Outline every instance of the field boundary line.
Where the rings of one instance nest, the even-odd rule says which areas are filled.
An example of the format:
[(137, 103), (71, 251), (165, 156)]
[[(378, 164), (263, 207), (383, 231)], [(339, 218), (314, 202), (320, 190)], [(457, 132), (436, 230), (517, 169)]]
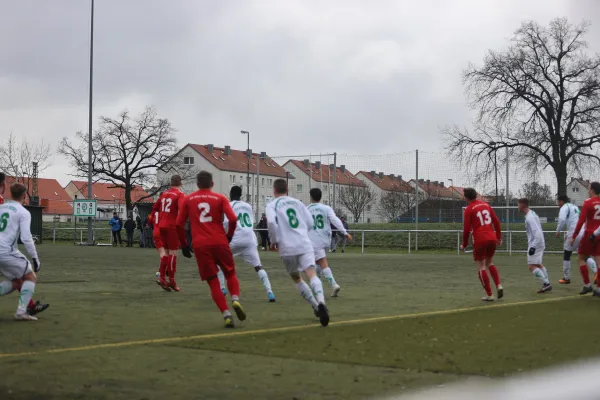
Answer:
[[(148, 339), (109, 343), (90, 345), (85, 346), (61, 348), (15, 353), (0, 353), (0, 359), (6, 358), (42, 355), (94, 350), (156, 344), (192, 340), (205, 340), (259, 334), (264, 334), (299, 330), (320, 328), (319, 324), (310, 324), (250, 330), (186, 336), (179, 337)], [(462, 313), (481, 310), (547, 303), (567, 300), (580, 299), (585, 297), (578, 295), (540, 300), (534, 300), (510, 303), (492, 304), (472, 307), (414, 313), (346, 320), (330, 322), (329, 326), (337, 326), (369, 323), (383, 321), (424, 317)]]

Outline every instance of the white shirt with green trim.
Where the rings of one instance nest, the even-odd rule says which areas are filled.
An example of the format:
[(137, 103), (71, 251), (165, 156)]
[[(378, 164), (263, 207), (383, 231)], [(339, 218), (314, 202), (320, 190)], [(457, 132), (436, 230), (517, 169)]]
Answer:
[(266, 211), (267, 221), (271, 244), (277, 244), (280, 256), (294, 256), (309, 253), (313, 253), (313, 247), (309, 238), (309, 232), (313, 226), (313, 222), (312, 217), (303, 203), (296, 199), (288, 196), (282, 196), (267, 204)]
[(0, 206), (0, 254), (21, 254), (18, 247), (18, 240), (20, 238), (29, 256), (38, 260), (38, 256), (30, 229), (31, 221), (31, 215), (29, 211), (19, 203), (12, 201), (7, 201)]
[[(252, 206), (244, 201), (235, 200), (230, 203), (234, 212), (237, 216), (238, 220), (236, 229), (229, 247), (244, 247), (257, 246), (257, 239), (254, 230), (254, 219)], [(229, 222), (225, 216), (223, 222), (226, 233), (227, 231)]]
[(313, 223), (312, 229), (309, 232), (309, 237), (315, 249), (322, 249), (329, 248), (331, 244), (331, 235), (332, 237), (331, 224), (333, 224), (343, 235), (347, 235), (347, 232), (343, 225), (342, 221), (335, 215), (335, 213), (331, 207), (320, 203), (312, 203), (307, 208), (312, 215)]

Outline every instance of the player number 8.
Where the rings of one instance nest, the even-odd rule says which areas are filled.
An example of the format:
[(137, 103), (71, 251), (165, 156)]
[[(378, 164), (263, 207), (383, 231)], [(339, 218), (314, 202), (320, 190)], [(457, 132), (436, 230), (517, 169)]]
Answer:
[(289, 224), (291, 228), (295, 229), (299, 226), (299, 222), (297, 218), (297, 215), (295, 210), (290, 208), (291, 209), (287, 209), (286, 213), (288, 217)]

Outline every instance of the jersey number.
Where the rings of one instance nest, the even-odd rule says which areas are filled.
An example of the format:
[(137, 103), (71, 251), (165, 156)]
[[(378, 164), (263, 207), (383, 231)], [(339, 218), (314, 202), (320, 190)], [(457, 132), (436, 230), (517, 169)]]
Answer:
[(200, 211), (200, 216), (199, 221), (202, 223), (212, 222), (212, 218), (209, 214), (210, 210), (210, 204), (204, 202), (198, 204), (198, 207)]
[(161, 200), (162, 206), (162, 211), (165, 212), (169, 213), (172, 203), (172, 199), (168, 198), (164, 198)]
[(247, 227), (251, 228), (252, 226), (251, 219), (248, 213), (240, 213), (238, 216), (238, 221), (240, 221), (241, 227)]
[(2, 213), (4, 214), (0, 215), (0, 232), (2, 232), (6, 230), (8, 224), (9, 214), (7, 213)]
[[(594, 220), (600, 220), (600, 205), (595, 205), (594, 208), (595, 209)], [(1, 221), (0, 223), (1, 225)]]
[(155, 213), (154, 218), (154, 225), (157, 225), (159, 222), (159, 212), (155, 212), (154, 215)]
[(324, 223), (323, 216), (321, 215), (313, 215), (313, 230), (322, 229), (324, 228)]
[(299, 220), (298, 220), (296, 212), (294, 209), (291, 208), (286, 210), (286, 214), (287, 214), (290, 227), (294, 229), (298, 228), (299, 224)]
[(488, 210), (485, 210), (481, 211), (476, 214), (480, 221), (480, 225), (487, 225), (491, 224), (491, 219), (490, 214)]

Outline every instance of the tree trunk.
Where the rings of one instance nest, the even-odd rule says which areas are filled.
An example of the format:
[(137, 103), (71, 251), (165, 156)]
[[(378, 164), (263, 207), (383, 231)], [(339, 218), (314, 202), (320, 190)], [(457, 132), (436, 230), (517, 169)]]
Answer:
[(131, 194), (132, 188), (130, 184), (126, 184), (125, 187), (125, 193), (126, 213), (126, 217), (130, 216), (129, 215), (132, 210), (132, 203)]
[(567, 169), (565, 165), (557, 165), (554, 169), (557, 181), (557, 194), (560, 195), (568, 195), (567, 192)]

